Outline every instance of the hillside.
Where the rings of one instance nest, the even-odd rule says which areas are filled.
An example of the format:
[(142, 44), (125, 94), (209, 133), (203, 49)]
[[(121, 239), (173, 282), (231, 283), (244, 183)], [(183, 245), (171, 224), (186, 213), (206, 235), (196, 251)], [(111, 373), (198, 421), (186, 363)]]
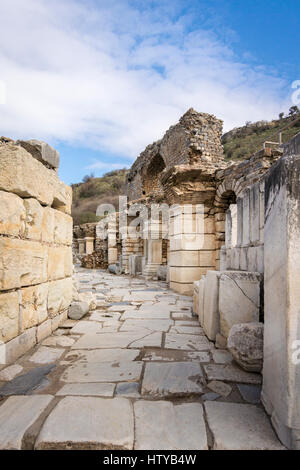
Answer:
[(116, 209), (118, 208), (118, 196), (124, 193), (125, 182), (128, 170), (124, 169), (117, 170), (107, 173), (102, 177), (86, 176), (82, 183), (72, 184), (73, 196), (72, 214), (74, 221), (74, 225), (97, 221), (96, 210), (98, 205), (106, 203), (115, 205)]
[(292, 125), (282, 132), (282, 139), (283, 143), (288, 141), (300, 131), (300, 113), (295, 114), (295, 115), (276, 120), (270, 122), (266, 121), (261, 121), (254, 123), (249, 123), (242, 127), (236, 128), (223, 135), (222, 140), (226, 160), (233, 160), (246, 159), (262, 148), (263, 143), (266, 141), (278, 142), (278, 132), (283, 128), (290, 124)]
[[(300, 115), (297, 111), (293, 116), (283, 117), (280, 119), (269, 122), (265, 121), (261, 121), (254, 123), (249, 123), (242, 127), (236, 128), (223, 135), (222, 140), (226, 160), (233, 160), (246, 159), (262, 148), (264, 141), (278, 141), (278, 132), (283, 128), (291, 124), (282, 134), (283, 143), (289, 141), (293, 136), (300, 132)], [(74, 221), (74, 225), (97, 221), (96, 213), (97, 205), (104, 203), (114, 204), (117, 210), (118, 206), (118, 196), (124, 193), (126, 179), (128, 172), (125, 168), (107, 173), (102, 177), (95, 178), (91, 175), (84, 178), (82, 183), (72, 184), (73, 192), (73, 200), (72, 213)]]

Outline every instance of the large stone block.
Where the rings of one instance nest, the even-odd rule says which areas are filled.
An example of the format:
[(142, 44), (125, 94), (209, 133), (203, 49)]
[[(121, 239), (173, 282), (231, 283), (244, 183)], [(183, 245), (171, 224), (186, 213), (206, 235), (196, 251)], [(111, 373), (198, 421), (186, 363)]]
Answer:
[(169, 271), (170, 279), (171, 281), (175, 282), (179, 282), (192, 283), (196, 280), (199, 280), (203, 274), (206, 274), (206, 270), (205, 268), (197, 267), (170, 267)]
[(26, 211), (26, 238), (35, 240), (40, 241), (42, 236), (42, 231), (43, 225), (42, 225), (44, 210), (43, 208), (37, 200), (32, 198), (24, 199), (24, 203)]
[(48, 279), (51, 280), (64, 279), (62, 278), (68, 277), (72, 275), (73, 266), (72, 259), (72, 252), (71, 247), (62, 246), (60, 247), (48, 247)]
[(47, 281), (47, 247), (41, 245), (37, 242), (6, 238), (0, 238), (0, 290), (5, 290), (42, 283)]
[(45, 207), (43, 211), (43, 215), (41, 233), (41, 238), (42, 242), (53, 243), (54, 241), (54, 229), (55, 221), (54, 216), (57, 211), (53, 209), (50, 207)]
[(232, 271), (221, 272), (220, 281), (219, 296), (220, 330), (222, 335), (227, 338), (231, 327), (236, 324), (240, 323), (255, 322), (259, 321), (260, 297), (260, 291), (261, 277), (260, 273)]
[[(272, 168), (266, 179), (265, 188), (264, 263), (265, 268), (264, 281), (264, 353), (262, 401), (271, 417), (277, 433), (284, 444), (289, 448), (300, 449), (300, 400), (299, 349), (300, 327), (300, 276), (299, 272), (300, 258), (300, 214), (299, 207), (300, 154), (282, 157)], [(298, 134), (291, 144), (295, 145), (299, 138)]]
[(36, 343), (36, 327), (32, 327), (10, 341), (3, 345), (3, 353), (0, 354), (0, 363), (3, 361), (4, 364), (10, 364), (16, 361), (19, 357), (23, 355), (33, 347)]
[(21, 323), (20, 327), (22, 331), (41, 323), (47, 319), (47, 307), (48, 287), (48, 283), (44, 283), (39, 285), (25, 288), (21, 289), (21, 307), (20, 311)]
[(203, 278), (199, 281), (198, 290), (198, 316), (200, 324), (203, 325), (204, 319), (204, 297), (205, 289), (206, 277), (204, 276), (201, 277)]
[(71, 245), (73, 236), (72, 232), (73, 228), (73, 220), (71, 216), (57, 210), (54, 210), (54, 243), (59, 244)]
[(236, 362), (246, 371), (260, 372), (263, 364), (263, 330), (264, 326), (263, 323), (257, 322), (253, 323), (235, 324), (230, 330), (227, 343), (228, 348)]
[(60, 312), (68, 308), (71, 303), (72, 299), (72, 277), (64, 279), (55, 281), (49, 283), (48, 304), (48, 312), (51, 317), (55, 316)]
[(219, 281), (221, 272), (217, 271), (208, 271), (206, 275), (204, 297), (204, 307), (203, 322), (202, 326), (205, 332), (209, 339), (215, 341), (216, 335), (220, 330), (219, 307)]
[(0, 234), (2, 235), (23, 236), (25, 229), (25, 210), (23, 201), (21, 198), (14, 194), (3, 191), (0, 191)]
[(53, 196), (55, 188), (59, 181), (55, 172), (46, 168), (43, 164), (33, 158), (26, 150), (21, 147), (12, 145), (2, 145), (0, 149), (0, 160), (1, 164), (0, 183), (0, 189), (17, 194), (22, 197), (31, 197), (35, 198), (45, 205), (51, 205), (53, 201)]
[(26, 141), (21, 140), (17, 141), (17, 144), (21, 145), (26, 151), (30, 153), (33, 157), (47, 166), (56, 169), (59, 167), (59, 158), (60, 160), (59, 152), (45, 142), (33, 139)]
[(0, 342), (6, 342), (14, 338), (18, 335), (19, 329), (19, 297), (18, 292), (12, 292), (8, 293), (4, 293), (0, 294)]
[(57, 179), (56, 184), (54, 189), (53, 202), (52, 207), (58, 210), (67, 214), (71, 214), (72, 196), (72, 188), (64, 183), (58, 180)]

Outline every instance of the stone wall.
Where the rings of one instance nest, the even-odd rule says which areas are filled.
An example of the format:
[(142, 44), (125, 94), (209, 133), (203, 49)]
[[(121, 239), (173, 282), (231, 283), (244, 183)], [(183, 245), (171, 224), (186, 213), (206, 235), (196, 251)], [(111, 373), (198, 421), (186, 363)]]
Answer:
[(8, 139), (0, 139), (0, 350), (2, 363), (10, 363), (57, 328), (61, 320), (65, 318), (72, 296), (72, 228), (71, 205), (72, 189), (59, 180), (57, 173), (59, 154), (47, 144), (39, 141), (21, 141), (16, 143)]

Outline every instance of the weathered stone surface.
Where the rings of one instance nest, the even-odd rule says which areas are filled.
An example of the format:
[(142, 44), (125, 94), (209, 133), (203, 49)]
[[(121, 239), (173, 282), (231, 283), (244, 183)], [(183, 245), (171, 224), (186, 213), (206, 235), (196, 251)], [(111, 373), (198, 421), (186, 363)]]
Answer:
[(160, 306), (159, 310), (157, 307), (151, 306), (143, 306), (145, 307), (138, 310), (126, 311), (122, 316), (122, 320), (133, 319), (149, 319), (153, 320), (164, 319), (170, 319), (170, 310), (166, 309), (165, 310), (163, 306)]
[(95, 397), (66, 397), (60, 402), (50, 414), (46, 420), (39, 435), (35, 445), (36, 449), (125, 449), (129, 450), (133, 448), (134, 436), (134, 427), (133, 410), (130, 401), (124, 398), (119, 398), (107, 399)]
[[(22, 147), (10, 145), (5, 145), (0, 148), (1, 173), (0, 178), (0, 189), (16, 194), (22, 197), (30, 198), (31, 197), (36, 199), (42, 204), (51, 206), (54, 200), (54, 194), (58, 193), (58, 188), (60, 184), (57, 174), (52, 170), (48, 169), (41, 163), (36, 160), (26, 151)], [(33, 175), (38, 175), (38, 177), (33, 177)]]
[(227, 342), (228, 348), (236, 362), (246, 371), (260, 372), (262, 370), (263, 362), (263, 337), (264, 325), (261, 323), (258, 322), (254, 323), (249, 323), (237, 324), (232, 327), (229, 333), (228, 341)]
[(43, 222), (44, 214), (44, 209), (36, 199), (30, 198), (24, 200), (24, 204), (26, 212), (26, 222), (25, 231), (26, 237), (33, 240), (40, 241), (42, 237)]
[(220, 364), (229, 364), (231, 363), (233, 359), (232, 355), (228, 351), (224, 350), (214, 350), (216, 351), (212, 351), (212, 354), (214, 362)]
[(73, 220), (71, 216), (55, 209), (54, 214), (54, 242), (57, 244), (61, 244), (70, 246), (72, 243), (72, 239), (73, 235), (72, 232), (73, 224)]
[(68, 308), (71, 303), (72, 295), (72, 277), (51, 282), (49, 282), (48, 305), (48, 312), (51, 316), (55, 316), (58, 313)]
[(65, 336), (51, 336), (43, 341), (42, 345), (45, 346), (51, 346), (55, 347), (57, 346), (64, 347), (68, 347), (72, 346), (75, 342), (75, 339)]
[(140, 388), (139, 383), (135, 382), (121, 382), (123, 383), (118, 383), (116, 387), (116, 396), (121, 396), (129, 398), (138, 398), (140, 397), (139, 388)]
[(87, 334), (83, 336), (73, 345), (72, 349), (89, 349), (126, 348), (130, 345), (135, 348), (134, 342), (144, 337), (146, 333), (120, 332), (106, 332), (108, 333), (91, 334)]
[(53, 397), (50, 395), (38, 395), (34, 396), (22, 396), (10, 397), (5, 403), (0, 406), (0, 450), (20, 450), (22, 447), (22, 440), (25, 433), (29, 428), (37, 419), (50, 403)]
[(52, 364), (47, 366), (37, 367), (24, 374), (18, 376), (13, 379), (2, 387), (0, 389), (0, 396), (20, 395), (24, 395), (29, 394), (39, 386), (45, 377), (45, 376), (56, 366)]
[(192, 394), (198, 394), (202, 393), (202, 377), (203, 375), (200, 366), (195, 362), (154, 363), (147, 363), (142, 384), (142, 395), (150, 395), (155, 397), (172, 396), (182, 396)]
[(132, 342), (129, 347), (132, 348), (156, 347), (161, 347), (162, 343), (162, 333), (160, 332), (156, 332), (145, 335), (143, 332), (143, 336), (142, 338)]
[(64, 351), (61, 349), (57, 349), (48, 347), (40, 346), (36, 352), (31, 356), (29, 360), (32, 362), (42, 364), (52, 363), (53, 362), (60, 358)]
[(170, 329), (170, 333), (187, 334), (204, 335), (204, 333), (203, 329), (199, 326), (175, 326)]
[(0, 381), (10, 381), (15, 378), (18, 374), (22, 372), (23, 368), (21, 365), (15, 364), (16, 365), (12, 365), (6, 368), (0, 372)]
[(217, 333), (219, 333), (220, 329), (219, 304), (219, 287), (220, 271), (208, 271), (206, 275), (205, 285), (204, 290), (204, 305), (203, 324), (201, 325), (209, 339), (215, 341)]
[(48, 258), (47, 247), (35, 242), (23, 240), (6, 238), (0, 238), (0, 290), (5, 290), (42, 283), (47, 281), (47, 260)]
[(231, 394), (232, 388), (232, 387), (225, 383), (220, 381), (212, 381), (206, 386), (219, 395), (226, 397)]
[(213, 449), (218, 450), (280, 450), (284, 448), (278, 440), (263, 410), (253, 405), (231, 403), (211, 402), (205, 402), (205, 407), (208, 423), (213, 435), (214, 441)]
[(154, 331), (164, 331), (164, 332), (168, 331), (171, 326), (175, 323), (171, 320), (156, 320), (148, 319), (150, 320), (134, 319), (128, 319), (123, 322), (123, 323), (120, 329), (120, 331), (134, 331), (142, 329), (148, 329)]
[(207, 443), (207, 439), (202, 407), (200, 403), (190, 403), (173, 406), (173, 403), (165, 401), (156, 401), (154, 402), (142, 400), (135, 402), (134, 406), (136, 421), (136, 437), (135, 450), (205, 450), (208, 448)]
[(21, 356), (31, 349), (36, 343), (36, 328), (34, 327), (25, 331), (20, 335), (10, 341), (3, 346), (5, 347), (4, 352), (2, 355), (3, 363), (8, 364), (12, 363)]
[(26, 215), (23, 201), (21, 198), (14, 194), (3, 191), (0, 191), (0, 234), (3, 235), (19, 236), (24, 235), (25, 229), (25, 219)]
[(65, 356), (65, 361), (74, 359), (77, 361), (89, 363), (110, 362), (121, 362), (134, 361), (139, 355), (139, 350), (114, 348), (116, 349), (98, 349), (87, 351), (89, 350), (73, 350)]
[(75, 326), (71, 329), (71, 334), (88, 334), (97, 333), (101, 331), (102, 330), (102, 326), (100, 323), (92, 321), (85, 321), (83, 320), (80, 322)]
[(234, 271), (226, 271), (221, 274), (220, 281), (219, 301), (220, 321), (220, 331), (223, 336), (227, 338), (231, 327), (237, 323), (255, 322), (259, 320), (260, 290), (261, 275), (258, 273)]
[(52, 329), (52, 324), (51, 319), (45, 321), (36, 328), (36, 334), (38, 344), (41, 341), (51, 335)]
[(21, 324), (20, 326), (22, 331), (26, 329), (30, 328), (46, 320), (47, 316), (47, 309), (48, 287), (48, 283), (44, 283), (39, 285), (25, 288), (21, 289)]
[(205, 371), (208, 378), (208, 380), (220, 380), (245, 383), (253, 384), (257, 384), (261, 383), (261, 376), (258, 374), (246, 372), (238, 367), (234, 365), (209, 364), (204, 366)]
[(11, 292), (9, 293), (0, 293), (0, 342), (6, 342), (14, 338), (18, 335), (19, 329), (19, 299), (18, 292)]
[(250, 402), (248, 403), (256, 404), (260, 403), (261, 391), (261, 386), (242, 384), (237, 384), (239, 390), (241, 394), (245, 401)]
[(87, 302), (81, 301), (76, 301), (71, 304), (68, 311), (68, 317), (71, 319), (75, 320), (79, 320), (88, 313), (89, 309), (89, 305)]
[(165, 348), (170, 349), (177, 349), (191, 351), (198, 351), (209, 350), (214, 348), (213, 344), (209, 342), (207, 338), (203, 336), (180, 334), (173, 334), (169, 333), (171, 334), (166, 334), (165, 344)]
[(72, 257), (72, 252), (70, 247), (62, 246), (57, 246), (53, 247), (48, 247), (48, 279), (51, 280), (64, 279), (62, 278), (68, 277), (72, 275), (73, 268)]
[(112, 397), (114, 393), (115, 385), (114, 383), (72, 383), (70, 384), (66, 384), (55, 394), (58, 396), (95, 396)]
[(142, 369), (142, 362), (133, 361), (135, 362), (114, 362), (92, 363), (86, 363), (78, 362), (68, 368), (60, 379), (65, 382), (71, 383), (102, 382), (118, 382), (123, 380), (134, 381), (139, 380)]
[(22, 147), (36, 159), (44, 164), (49, 167), (57, 169), (59, 166), (59, 152), (45, 142), (34, 139), (25, 141), (23, 140), (18, 140), (16, 143)]

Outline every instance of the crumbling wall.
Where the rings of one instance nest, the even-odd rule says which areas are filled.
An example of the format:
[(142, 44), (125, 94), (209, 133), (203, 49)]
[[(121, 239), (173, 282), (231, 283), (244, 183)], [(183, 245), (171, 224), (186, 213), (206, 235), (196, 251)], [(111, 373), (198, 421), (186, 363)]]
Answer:
[(58, 153), (47, 144), (39, 141), (16, 142), (2, 138), (0, 142), (0, 350), (2, 363), (10, 363), (52, 332), (67, 315), (72, 296), (72, 224), (71, 209), (72, 189), (59, 180), (57, 173), (59, 161)]

